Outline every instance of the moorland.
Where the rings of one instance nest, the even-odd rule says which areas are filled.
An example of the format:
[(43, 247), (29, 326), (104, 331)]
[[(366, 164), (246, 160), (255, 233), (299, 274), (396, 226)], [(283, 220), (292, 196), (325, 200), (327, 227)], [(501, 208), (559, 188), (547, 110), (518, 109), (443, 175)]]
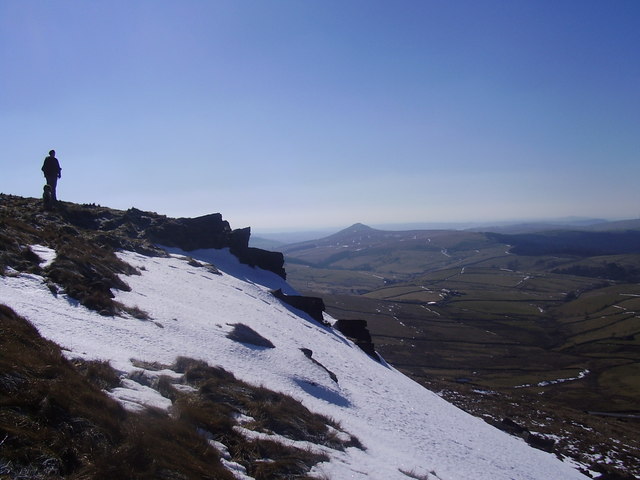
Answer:
[(303, 293), (323, 296), (328, 312), (337, 319), (366, 319), (377, 350), (390, 364), (464, 409), (509, 432), (523, 436), (538, 432), (555, 439), (555, 444), (541, 446), (560, 452), (580, 451), (613, 464), (629, 474), (640, 474), (640, 253), (640, 221), (610, 222), (578, 228), (536, 231), (533, 227), (524, 232), (445, 230), (384, 231), (357, 224), (325, 238), (279, 247), (285, 253), (288, 281)]

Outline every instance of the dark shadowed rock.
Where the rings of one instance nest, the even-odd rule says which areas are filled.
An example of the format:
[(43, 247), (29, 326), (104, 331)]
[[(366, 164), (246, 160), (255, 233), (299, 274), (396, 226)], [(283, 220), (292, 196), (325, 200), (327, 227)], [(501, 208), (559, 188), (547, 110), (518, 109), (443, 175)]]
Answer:
[(230, 247), (231, 253), (238, 257), (241, 262), (248, 265), (261, 268), (275, 273), (286, 280), (286, 273), (284, 267), (284, 257), (282, 253), (268, 251), (248, 246), (251, 232), (249, 227), (234, 230), (231, 234)]
[(338, 330), (353, 341), (355, 344), (376, 361), (380, 360), (376, 352), (370, 333), (368, 329), (366, 320), (351, 319), (349, 320), (338, 320), (334, 323), (333, 327)]
[(555, 440), (541, 436), (536, 434), (530, 433), (526, 438), (526, 442), (531, 446), (538, 449), (551, 453), (554, 451), (555, 445)]
[(280, 288), (271, 292), (274, 296), (289, 305), (303, 311), (311, 316), (315, 320), (321, 323), (325, 324), (322, 313), (325, 311), (325, 307), (323, 299), (318, 297), (312, 297), (292, 295), (285, 295)]
[(227, 334), (227, 338), (231, 339), (238, 342), (265, 348), (275, 348), (273, 343), (245, 324), (239, 323), (233, 325), (233, 330)]
[(231, 236), (229, 246), (232, 251), (241, 251), (245, 250), (249, 247), (249, 243), (251, 232), (250, 227), (246, 227), (241, 229), (236, 229), (231, 232)]
[(319, 366), (327, 372), (332, 380), (336, 383), (338, 383), (338, 379), (334, 372), (333, 372), (327, 368), (321, 363), (316, 360), (317, 359), (312, 358), (313, 352), (311, 349), (305, 348), (300, 348), (304, 355), (309, 359), (315, 364)]
[(275, 273), (285, 280), (286, 278), (286, 272), (284, 268), (284, 257), (282, 253), (278, 252), (273, 252), (251, 247), (250, 247), (242, 251), (235, 251), (231, 250), (231, 252), (239, 258), (240, 262), (253, 267), (258, 267), (271, 272)]
[(221, 213), (216, 213), (194, 218), (183, 218), (173, 219), (164, 217), (156, 218), (149, 223), (148, 218), (138, 214), (139, 210), (132, 214), (130, 209), (127, 213), (130, 220), (135, 219), (135, 224), (142, 228), (144, 232), (144, 236), (154, 243), (170, 247), (176, 247), (186, 251), (213, 248), (217, 249), (228, 248), (242, 263), (273, 272), (286, 279), (283, 254), (279, 252), (272, 252), (248, 246), (251, 232), (249, 227), (241, 229), (231, 230), (228, 222), (222, 219)]
[(529, 434), (529, 430), (509, 418), (504, 418), (498, 427), (502, 430), (513, 435), (524, 437)]
[(146, 235), (152, 242), (171, 247), (177, 247), (187, 251), (199, 249), (214, 248), (218, 249), (227, 247), (231, 245), (232, 232), (228, 222), (222, 219), (220, 212), (193, 218), (167, 219), (163, 222), (158, 222), (145, 228)]
[(531, 446), (538, 449), (549, 452), (553, 452), (555, 447), (555, 440), (539, 435), (533, 433), (527, 428), (519, 424), (507, 417), (500, 422), (495, 424), (498, 428), (512, 435), (517, 436), (522, 438)]

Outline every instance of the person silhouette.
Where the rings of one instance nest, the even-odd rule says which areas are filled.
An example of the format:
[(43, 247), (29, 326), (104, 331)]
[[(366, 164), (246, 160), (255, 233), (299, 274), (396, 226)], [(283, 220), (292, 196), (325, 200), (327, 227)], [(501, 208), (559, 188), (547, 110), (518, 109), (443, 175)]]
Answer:
[(46, 179), (47, 185), (50, 186), (51, 192), (50, 192), (52, 201), (55, 202), (57, 201), (56, 190), (57, 182), (60, 177), (61, 179), (61, 168), (58, 160), (55, 156), (55, 150), (50, 150), (49, 155), (45, 159), (41, 170), (42, 170)]

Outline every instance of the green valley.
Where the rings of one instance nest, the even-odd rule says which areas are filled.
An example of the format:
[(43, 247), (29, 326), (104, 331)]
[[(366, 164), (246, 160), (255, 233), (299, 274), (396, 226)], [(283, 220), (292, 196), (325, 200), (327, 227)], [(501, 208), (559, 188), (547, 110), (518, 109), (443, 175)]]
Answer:
[[(621, 442), (637, 453), (640, 421), (640, 229), (626, 228), (606, 231), (575, 230), (512, 234), (449, 230), (382, 231), (359, 224), (322, 239), (283, 247), (289, 282), (304, 293), (323, 296), (329, 314), (338, 319), (366, 319), (377, 350), (393, 366), (467, 410), (499, 425), (508, 417), (531, 429), (558, 437), (558, 448), (580, 448), (597, 455), (596, 451), (619, 452), (615, 442)], [(584, 427), (593, 431), (590, 435), (579, 434)]]

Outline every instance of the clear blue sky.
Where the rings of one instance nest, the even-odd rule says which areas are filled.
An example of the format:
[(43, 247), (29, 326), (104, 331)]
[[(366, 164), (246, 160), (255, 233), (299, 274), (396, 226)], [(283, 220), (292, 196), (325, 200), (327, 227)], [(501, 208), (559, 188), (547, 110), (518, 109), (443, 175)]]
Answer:
[(1, 0), (0, 5), (0, 192), (38, 197), (44, 182), (39, 169), (49, 149), (55, 148), (64, 172), (58, 188), (59, 199), (126, 209), (133, 206), (173, 216), (194, 216), (220, 211), (234, 228), (249, 226), (258, 231), (401, 222), (470, 221), (546, 218), (572, 215), (636, 219), (640, 214), (640, 1), (636, 0), (437, 0), (303, 0), (57, 1)]

